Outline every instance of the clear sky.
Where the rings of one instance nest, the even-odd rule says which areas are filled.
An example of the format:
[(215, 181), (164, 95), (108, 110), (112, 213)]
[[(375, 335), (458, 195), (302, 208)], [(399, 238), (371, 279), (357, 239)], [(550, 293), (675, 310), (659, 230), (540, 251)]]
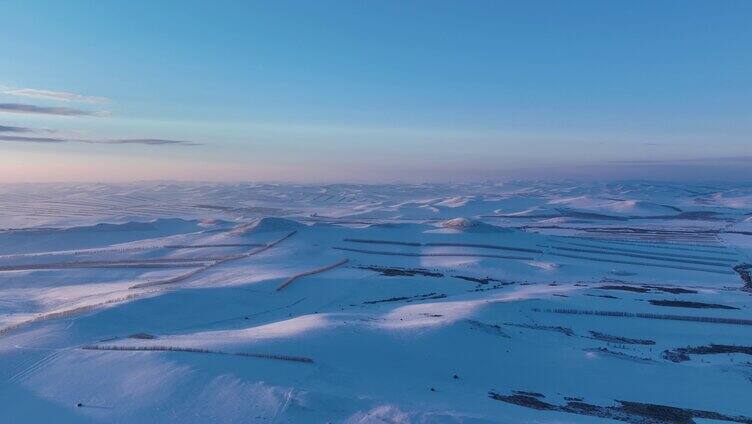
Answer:
[(344, 1), (0, 1), (0, 182), (33, 181), (111, 181), (152, 179), (318, 181), (472, 180), (491, 178), (583, 178), (752, 179), (752, 1)]

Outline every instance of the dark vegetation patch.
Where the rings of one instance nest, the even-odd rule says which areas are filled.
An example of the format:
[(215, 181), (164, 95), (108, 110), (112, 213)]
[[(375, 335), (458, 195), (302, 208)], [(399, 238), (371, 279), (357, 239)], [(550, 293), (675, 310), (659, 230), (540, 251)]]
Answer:
[(548, 326), (532, 324), (522, 324), (505, 322), (504, 325), (534, 330), (549, 331), (558, 332), (564, 334), (568, 336), (572, 336), (575, 334), (571, 328), (560, 326)]
[(593, 338), (598, 340), (605, 341), (610, 343), (623, 344), (652, 345), (654, 345), (655, 341), (646, 339), (642, 339), (630, 338), (612, 335), (607, 334), (594, 331), (589, 331), (589, 332)]
[(197, 348), (188, 348), (169, 346), (128, 346), (94, 345), (81, 346), (81, 349), (88, 350), (113, 351), (155, 351), (178, 352), (197, 353), (221, 355), (229, 355), (267, 359), (282, 360), (287, 361), (309, 363), (314, 363), (312, 359), (305, 357), (286, 355), (257, 353), (243, 352), (228, 352), (205, 349)]
[(397, 267), (375, 266), (360, 266), (356, 268), (377, 272), (384, 276), (415, 276), (438, 277), (444, 277), (443, 273), (431, 271), (423, 268), (405, 268)]
[(593, 297), (597, 297), (611, 299), (620, 299), (620, 298), (615, 296), (609, 295), (599, 295), (589, 294), (585, 294), (586, 296)]
[(525, 391), (520, 391), (514, 390), (513, 393), (520, 395), (531, 396), (539, 398), (545, 398), (545, 395), (542, 394), (537, 392)]
[(745, 284), (744, 287), (748, 291), (752, 290), (752, 264), (747, 263), (743, 263), (733, 267), (734, 271), (738, 273)]
[(568, 403), (561, 405), (546, 402), (537, 397), (515, 392), (507, 396), (493, 391), (489, 391), (489, 398), (499, 401), (541, 411), (552, 411), (610, 419), (635, 424), (694, 424), (696, 418), (748, 424), (752, 424), (752, 418), (744, 416), (732, 416), (710, 411), (690, 409), (663, 405), (617, 400), (617, 405), (603, 406), (586, 403), (580, 398), (565, 397)]
[(481, 244), (459, 243), (425, 243), (424, 246), (447, 247), (466, 247), (487, 249), (504, 250), (524, 252), (531, 253), (543, 253), (543, 251), (538, 249), (522, 248), (516, 247), (495, 245)]
[[(719, 324), (746, 325), (752, 325), (752, 320), (747, 319), (712, 317), (690, 316), (662, 314), (644, 313), (637, 313), (617, 311), (579, 310), (577, 309), (558, 308), (554, 309), (545, 309), (544, 312), (579, 315), (590, 315), (616, 317), (639, 318), (682, 321), (699, 322)], [(540, 309), (534, 308), (533, 311), (540, 312)]]
[(673, 362), (679, 362), (688, 361), (691, 359), (689, 355), (731, 354), (734, 353), (752, 355), (752, 346), (725, 345), (719, 344), (709, 344), (711, 345), (678, 348), (671, 350), (666, 350), (662, 353), (664, 358)]
[(529, 256), (516, 256), (492, 254), (468, 253), (432, 253), (410, 252), (380, 251), (350, 248), (335, 246), (331, 249), (342, 251), (375, 255), (393, 256), (416, 257), (464, 257), (487, 258), (526, 260), (532, 260), (536, 258)]
[(397, 241), (381, 240), (365, 239), (349, 238), (345, 238), (344, 241), (349, 242), (369, 244), (383, 244), (392, 245), (413, 246), (415, 247), (423, 245), (421, 243), (415, 242), (407, 242)]
[(528, 408), (539, 410), (558, 410), (557, 406), (540, 400), (537, 397), (521, 394), (503, 395), (491, 391), (488, 396), (492, 399)]
[(691, 259), (660, 256), (649, 254), (639, 254), (620, 252), (616, 252), (599, 249), (591, 249), (575, 248), (556, 246), (543, 246), (552, 248), (559, 251), (594, 254), (600, 255), (636, 258), (679, 263), (725, 267), (730, 264), (716, 261), (715, 263), (707, 260), (695, 260)]
[(154, 339), (157, 337), (156, 336), (146, 333), (136, 333), (128, 336), (128, 338), (135, 339)]
[(699, 293), (695, 290), (676, 287), (652, 286), (654, 285), (644, 285), (641, 287), (657, 290), (661, 292), (669, 293), (674, 294), (696, 294)]
[(489, 323), (485, 323), (480, 321), (474, 320), (466, 320), (465, 322), (473, 328), (480, 330), (489, 334), (501, 336), (507, 338), (511, 337), (503, 331), (502, 327), (497, 324)]
[(612, 290), (625, 291), (639, 293), (648, 293), (653, 291), (653, 290), (666, 293), (677, 294), (694, 294), (699, 293), (695, 290), (688, 289), (677, 287), (673, 287), (650, 285), (645, 285), (637, 286), (622, 284), (611, 284), (597, 287), (595, 288), (602, 290)]
[(593, 348), (583, 349), (587, 352), (597, 353), (613, 357), (619, 359), (629, 360), (631, 361), (643, 363), (648, 362), (653, 362), (652, 359), (628, 354), (621, 352), (616, 351), (603, 347), (599, 348)]
[(398, 302), (405, 301), (406, 303), (410, 303), (416, 300), (424, 300), (446, 298), (446, 294), (431, 292), (432, 293), (423, 294), (412, 296), (408, 296), (394, 297), (383, 299), (368, 301), (363, 302), (363, 304), (373, 304), (393, 302)]
[(491, 282), (503, 282), (500, 280), (489, 277), (481, 277), (483, 278), (469, 276), (457, 275), (453, 275), (452, 277), (481, 284), (487, 284)]
[[(475, 289), (469, 290), (469, 292), (482, 292), (492, 290), (500, 289), (506, 286), (514, 284), (516, 284), (512, 282), (501, 282), (489, 286), (489, 285), (478, 286), (477, 285)], [(522, 285), (528, 285), (528, 283), (519, 283)]]
[(687, 301), (671, 300), (649, 300), (650, 304), (658, 306), (675, 307), (689, 308), (706, 309), (717, 309), (738, 310), (739, 308), (734, 307), (720, 304), (716, 304), (708, 303)]
[[(637, 227), (590, 227), (584, 228), (568, 226), (552, 225), (539, 225), (531, 228), (543, 228), (576, 230), (600, 236), (602, 234), (628, 236), (644, 236), (650, 239), (652, 244), (657, 240), (661, 240), (665, 238), (679, 237), (691, 240), (696, 237), (700, 237), (709, 241), (714, 241), (715, 234), (735, 232), (737, 231), (721, 231), (713, 229), (703, 230), (687, 230), (653, 229)], [(633, 243), (637, 241), (645, 243), (644, 239), (630, 239)], [(719, 248), (721, 246), (715, 246), (701, 245), (707, 247)], [(592, 236), (585, 238), (592, 238)]]
[(625, 285), (606, 285), (597, 287), (597, 289), (604, 290), (613, 290), (633, 292), (640, 293), (646, 293), (650, 291), (649, 289), (642, 287), (633, 286)]
[[(703, 268), (694, 266), (676, 265), (662, 264), (643, 262), (620, 260), (622, 259), (609, 259), (560, 253), (549, 252), (547, 255), (592, 261), (597, 262), (622, 264), (643, 266), (660, 268), (685, 270), (712, 273), (716, 274), (733, 275), (733, 271), (728, 271), (721, 269), (717, 269)], [(725, 267), (727, 265), (717, 265)]]
[[(636, 250), (623, 247), (617, 247), (597, 246), (590, 244), (584, 244), (572, 242), (567, 242), (568, 245), (578, 246), (596, 250), (601, 252), (605, 251), (616, 252), (612, 254), (623, 254), (627, 256), (632, 256), (629, 254), (645, 255), (653, 257), (656, 259), (667, 259), (674, 258), (690, 260), (691, 259), (705, 260), (730, 263), (736, 262), (734, 258), (728, 257), (717, 257), (720, 256), (727, 256), (720, 252), (706, 251), (704, 253), (710, 253), (714, 256), (703, 255), (701, 256), (682, 253), (670, 252), (663, 252), (640, 250)], [(624, 271), (616, 271), (615, 275), (620, 275), (618, 274)], [(587, 250), (591, 253), (595, 253), (595, 250)], [(640, 257), (644, 256), (636, 256)]]

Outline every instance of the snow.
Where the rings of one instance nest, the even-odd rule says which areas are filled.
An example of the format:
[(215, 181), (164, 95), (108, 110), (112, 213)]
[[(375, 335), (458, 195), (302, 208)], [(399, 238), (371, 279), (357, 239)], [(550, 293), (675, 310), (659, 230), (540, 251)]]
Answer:
[[(518, 392), (543, 394), (542, 401), (561, 406), (575, 397), (590, 405), (613, 406), (620, 400), (749, 417), (750, 357), (744, 354), (690, 354), (688, 360), (674, 362), (663, 352), (689, 346), (750, 346), (752, 299), (732, 266), (752, 262), (752, 234), (749, 230), (752, 186), (740, 184), (705, 186), (627, 182), (609, 184), (512, 183), (393, 185), (169, 184), (1, 186), (0, 235), (0, 422), (176, 422), (509, 423), (614, 422), (606, 418), (533, 408), (490, 398), (489, 391), (507, 396)], [(644, 340), (645, 344), (614, 341)]]

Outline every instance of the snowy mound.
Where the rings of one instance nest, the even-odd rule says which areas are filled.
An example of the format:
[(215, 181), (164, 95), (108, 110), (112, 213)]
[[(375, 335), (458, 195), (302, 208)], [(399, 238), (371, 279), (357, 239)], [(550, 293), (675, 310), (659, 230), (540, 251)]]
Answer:
[(748, 208), (751, 203), (752, 205), (752, 195), (730, 192), (732, 193), (716, 193), (712, 195), (704, 197), (699, 197), (695, 199), (695, 202), (703, 205), (713, 205), (730, 208), (739, 209), (743, 209)]
[(435, 204), (437, 206), (449, 207), (450, 208), (458, 207), (467, 205), (471, 198), (463, 197), (453, 197), (444, 200)]
[(146, 222), (104, 223), (88, 226), (73, 226), (65, 228), (33, 228), (14, 230), (0, 231), (0, 254), (23, 253), (35, 251), (41, 251), (91, 248), (135, 241), (150, 238), (164, 237), (195, 232), (205, 229), (198, 225), (197, 221), (191, 221), (180, 219), (157, 219)]
[(238, 235), (253, 233), (273, 232), (294, 231), (305, 226), (305, 225), (293, 220), (283, 218), (265, 217), (266, 218), (261, 218), (253, 222), (236, 227), (233, 231), (233, 234)]
[(372, 224), (367, 226), (367, 228), (396, 230), (411, 231), (419, 232), (424, 229), (424, 225), (420, 224), (412, 223), (401, 223), (383, 222)]
[(680, 211), (678, 208), (659, 204), (648, 201), (628, 199), (622, 200), (618, 200), (602, 198), (596, 198), (588, 196), (578, 196), (580, 197), (565, 198), (552, 200), (547, 203), (552, 205), (565, 206), (572, 209), (584, 212), (609, 213), (631, 216), (672, 215)]
[(450, 228), (460, 230), (465, 230), (473, 227), (477, 225), (478, 223), (467, 218), (459, 217), (442, 222), (442, 226), (446, 228)]
[(441, 227), (463, 232), (483, 233), (496, 232), (502, 232), (506, 230), (492, 225), (462, 217), (458, 217), (441, 222)]
[(198, 221), (198, 225), (201, 227), (223, 226), (228, 224), (228, 222), (220, 219), (210, 218), (206, 218)]
[(678, 208), (654, 203), (648, 201), (628, 200), (623, 200), (604, 205), (603, 210), (634, 215), (670, 215), (679, 212)]
[(31, 228), (15, 230), (6, 230), (5, 233), (10, 233), (38, 235), (47, 234), (98, 233), (123, 232), (162, 231), (179, 230), (195, 230), (197, 227), (197, 222), (180, 219), (169, 219), (161, 218), (145, 222), (141, 221), (135, 221), (120, 223), (99, 223), (94, 225), (84, 226), (74, 226), (62, 228)]

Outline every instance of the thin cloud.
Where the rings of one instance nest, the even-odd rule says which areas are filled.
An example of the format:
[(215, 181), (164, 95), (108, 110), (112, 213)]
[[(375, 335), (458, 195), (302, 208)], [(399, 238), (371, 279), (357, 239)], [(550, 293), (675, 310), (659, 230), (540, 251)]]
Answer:
[(72, 140), (60, 139), (62, 138), (39, 137), (13, 136), (8, 136), (0, 135), (0, 141), (16, 142), (37, 143), (62, 143), (69, 142)]
[(684, 164), (689, 163), (712, 163), (747, 162), (752, 162), (752, 156), (728, 156), (724, 157), (714, 157), (696, 158), (680, 159), (658, 160), (619, 160), (609, 161), (609, 163), (616, 164), (648, 165)]
[(200, 145), (200, 143), (189, 141), (180, 140), (158, 139), (116, 139), (114, 140), (101, 141), (98, 143), (109, 144), (131, 144), (154, 145), (178, 145), (191, 146)]
[(20, 97), (34, 98), (70, 102), (97, 104), (107, 103), (108, 99), (103, 97), (87, 96), (79, 94), (67, 92), (57, 91), (26, 88), (7, 88), (0, 91), (3, 94)]
[(0, 112), (24, 114), (40, 114), (64, 116), (101, 116), (106, 115), (106, 112), (98, 111), (93, 111), (63, 107), (46, 107), (27, 104), (15, 103), (0, 103)]
[(73, 139), (50, 137), (36, 137), (9, 135), (0, 135), (0, 142), (40, 143), (79, 143), (92, 144), (115, 145), (138, 145), (161, 146), (169, 145), (184, 146), (196, 146), (201, 144), (196, 142), (179, 140), (159, 139), (124, 139), (102, 140)]
[(33, 130), (29, 128), (22, 127), (6, 126), (0, 125), (0, 133), (24, 133), (33, 132)]

